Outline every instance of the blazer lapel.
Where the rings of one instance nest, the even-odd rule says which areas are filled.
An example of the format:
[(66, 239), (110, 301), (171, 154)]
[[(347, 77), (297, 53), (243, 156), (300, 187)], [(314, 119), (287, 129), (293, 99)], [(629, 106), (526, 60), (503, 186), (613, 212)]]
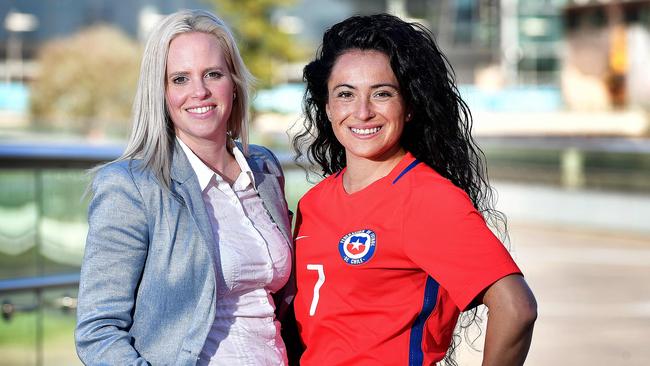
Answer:
[[(174, 149), (171, 168), (172, 190), (182, 201), (187, 207), (205, 242), (209, 246), (214, 246), (215, 240), (202, 196), (197, 177), (196, 176), (180, 145), (176, 142)], [(215, 260), (215, 250), (208, 250), (213, 261)]]

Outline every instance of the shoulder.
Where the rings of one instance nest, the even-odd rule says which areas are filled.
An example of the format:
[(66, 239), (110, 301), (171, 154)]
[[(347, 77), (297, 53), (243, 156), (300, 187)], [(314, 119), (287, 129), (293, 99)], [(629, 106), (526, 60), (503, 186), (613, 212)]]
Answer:
[(142, 161), (138, 159), (130, 159), (111, 162), (100, 167), (96, 170), (93, 179), (93, 191), (101, 187), (118, 186), (124, 187), (133, 186), (143, 187), (152, 184), (157, 185), (156, 181), (151, 172), (143, 166)]
[(473, 209), (473, 205), (467, 193), (424, 163), (420, 163), (413, 169), (411, 173), (404, 176), (399, 189), (407, 191), (406, 194), (409, 202), (417, 202), (421, 205), (426, 207), (430, 210), (438, 210), (459, 209), (464, 210)]
[(282, 175), (282, 169), (281, 164), (276, 155), (269, 149), (263, 146), (250, 144), (249, 147), (247, 160), (252, 170), (255, 170), (276, 175)]

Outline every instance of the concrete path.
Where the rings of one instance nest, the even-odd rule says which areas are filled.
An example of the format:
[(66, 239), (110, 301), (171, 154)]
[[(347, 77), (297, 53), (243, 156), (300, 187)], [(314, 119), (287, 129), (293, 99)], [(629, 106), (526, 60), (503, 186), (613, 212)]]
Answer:
[(629, 193), (589, 190), (573, 190), (541, 185), (519, 184), (500, 182), (494, 182), (499, 199), (496, 206), (511, 219), (528, 222), (544, 224), (565, 228), (594, 229), (620, 233), (650, 235), (650, 194)]
[[(520, 220), (512, 220), (510, 230), (513, 252), (538, 300), (539, 314), (532, 345), (526, 365), (531, 366), (567, 365), (576, 366), (609, 366), (613, 365), (642, 366), (650, 365), (650, 348), (647, 343), (650, 338), (650, 235), (627, 235), (595, 229), (588, 230), (526, 223)], [(464, 346), (460, 351), (460, 365), (481, 365), (481, 355)], [(484, 339), (480, 338), (474, 345), (482, 347)]]

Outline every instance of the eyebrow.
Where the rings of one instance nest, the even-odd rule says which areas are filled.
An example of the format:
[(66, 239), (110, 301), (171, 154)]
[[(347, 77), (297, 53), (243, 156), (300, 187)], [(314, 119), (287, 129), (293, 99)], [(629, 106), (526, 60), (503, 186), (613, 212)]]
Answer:
[[(229, 68), (223, 68), (225, 67), (214, 65), (216, 66), (209, 67), (202, 70), (202, 74), (210, 71), (215, 71), (224, 72), (223, 70)], [(191, 71), (180, 70), (182, 71), (177, 71), (170, 73), (167, 77), (169, 78), (175, 76), (183, 76), (187, 75), (191, 73)]]
[[(377, 89), (383, 87), (389, 87), (399, 91), (399, 87), (394, 84), (390, 83), (378, 83), (380, 84), (375, 84), (371, 85), (370, 89)], [(336, 90), (337, 88), (346, 87), (352, 89), (357, 89), (357, 88), (349, 84), (341, 83), (343, 84), (338, 84), (331, 90)]]
[(183, 71), (176, 71), (178, 72), (173, 72), (168, 74), (167, 77), (169, 78), (177, 76), (184, 76), (188, 74), (189, 74), (189, 72)]

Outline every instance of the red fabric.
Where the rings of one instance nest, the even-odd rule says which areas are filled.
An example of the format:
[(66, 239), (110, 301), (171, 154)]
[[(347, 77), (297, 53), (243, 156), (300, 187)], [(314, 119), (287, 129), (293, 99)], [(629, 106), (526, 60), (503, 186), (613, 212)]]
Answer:
[[(506, 275), (521, 272), (501, 243), (489, 230), (465, 193), (421, 162), (392, 184), (394, 180), (416, 159), (408, 153), (389, 175), (360, 191), (350, 195), (343, 190), (342, 174), (330, 176), (307, 193), (299, 203), (296, 233), (296, 271), (298, 290), (295, 302), (295, 311), (302, 340), (306, 346), (301, 365), (409, 365), (411, 328), (422, 309), (427, 276), (431, 276), (439, 285), (435, 306), (425, 323), (420, 346), (426, 364), (433, 364), (443, 358), (449, 345), (458, 316), (482, 290)], [(314, 315), (309, 314), (319, 277), (318, 266), (322, 266), (324, 277)], [(365, 251), (372, 240), (368, 233), (374, 234), (374, 252), (361, 259), (354, 259), (356, 254)], [(340, 242), (346, 236), (351, 243), (344, 242), (347, 252), (341, 253)], [(343, 257), (349, 254), (354, 261), (362, 264), (347, 264)], [(362, 234), (347, 235), (363, 230), (369, 230)]]

